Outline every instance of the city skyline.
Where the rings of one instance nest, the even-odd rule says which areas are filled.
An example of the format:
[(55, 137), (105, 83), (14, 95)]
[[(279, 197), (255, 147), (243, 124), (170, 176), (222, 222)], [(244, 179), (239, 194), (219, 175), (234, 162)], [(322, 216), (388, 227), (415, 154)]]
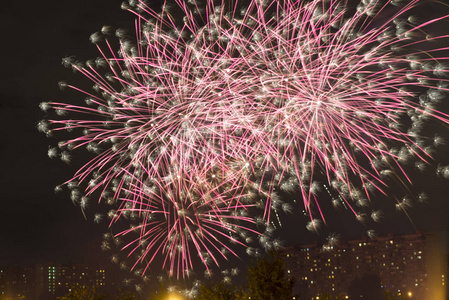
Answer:
[[(439, 247), (441, 236), (427, 233), (416, 233), (405, 235), (386, 235), (373, 240), (366, 237), (353, 240), (337, 240), (324, 244), (316, 242), (306, 245), (294, 245), (283, 248), (275, 255), (284, 261), (284, 270), (287, 276), (294, 279), (292, 299), (317, 300), (324, 295), (339, 295), (345, 299), (355, 299), (361, 292), (364, 298), (377, 300), (385, 291), (392, 295), (404, 295), (408, 299), (418, 299), (425, 300), (444, 299), (448, 291), (447, 284), (449, 269), (447, 252)], [(101, 294), (112, 295), (126, 291), (137, 293), (142, 296), (151, 294), (158, 290), (161, 283), (193, 295), (198, 295), (198, 284), (182, 284), (171, 282), (147, 279), (139, 280), (134, 277), (124, 278), (124, 271), (112, 263), (102, 264), (60, 264), (48, 262), (35, 265), (0, 266), (0, 295), (10, 300), (15, 298), (52, 300), (67, 294), (77, 287), (95, 288)], [(231, 287), (242, 287), (244, 279), (241, 275), (226, 283)], [(215, 277), (201, 283), (203, 284), (215, 284), (222, 279)]]
[(417, 233), (406, 235), (389, 235), (380, 237), (374, 240), (367, 238), (353, 240), (335, 241), (330, 245), (321, 245), (317, 243), (306, 245), (299, 245), (285, 248), (280, 253), (286, 264), (287, 273), (296, 277), (296, 284), (294, 290), (301, 295), (307, 294), (311, 299), (319, 299), (320, 293), (329, 293), (352, 299), (362, 292), (364, 297), (376, 298), (376, 293), (387, 291), (393, 294), (403, 295), (415, 299), (445, 299), (447, 288), (448, 265), (447, 260), (448, 256), (446, 250), (438, 246), (442, 237), (436, 234)]

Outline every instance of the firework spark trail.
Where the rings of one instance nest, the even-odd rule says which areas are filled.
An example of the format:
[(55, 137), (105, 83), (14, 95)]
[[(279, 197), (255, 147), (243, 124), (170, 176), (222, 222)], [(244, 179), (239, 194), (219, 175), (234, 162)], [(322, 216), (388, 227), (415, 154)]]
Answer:
[[(222, 94), (226, 92), (213, 68), (204, 68), (203, 63), (195, 49), (186, 51), (182, 56), (178, 55), (172, 38), (161, 33), (160, 38), (168, 43), (148, 46), (149, 57), (131, 57), (122, 44), (121, 55), (117, 58), (112, 51), (110, 58), (99, 48), (112, 73), (103, 78), (91, 64), (81, 68), (74, 64), (74, 68), (95, 83), (95, 88), (102, 96), (87, 93), (89, 105), (97, 108), (78, 106), (61, 103), (49, 103), (57, 111), (96, 115), (105, 121), (86, 120), (50, 121), (56, 126), (55, 131), (84, 129), (82, 135), (63, 144), (74, 149), (87, 146), (100, 154), (77, 172), (71, 182), (83, 183), (89, 181), (85, 194), (89, 195), (102, 188), (102, 195), (108, 196), (112, 193), (113, 202), (120, 202), (119, 207), (112, 217), (112, 224), (132, 213), (141, 216), (141, 224), (118, 234), (126, 235), (132, 232), (140, 232), (140, 237), (124, 247), (136, 246), (141, 247), (150, 239), (139, 259), (152, 262), (157, 252), (165, 253), (164, 265), (171, 273), (185, 274), (192, 268), (190, 253), (194, 248), (207, 268), (209, 258), (218, 263), (213, 251), (219, 249), (216, 244), (230, 250), (220, 239), (221, 235), (232, 241), (243, 244), (230, 235), (238, 235), (237, 230), (255, 231), (237, 223), (254, 223), (253, 219), (239, 214), (256, 205), (242, 198), (248, 197), (245, 186), (252, 186), (252, 182), (247, 179), (250, 165), (247, 161), (253, 151), (243, 137), (233, 132), (245, 130), (243, 126), (235, 127), (244, 118), (237, 105), (233, 105), (233, 98)], [(185, 218), (185, 209), (189, 210), (196, 221)], [(146, 214), (156, 215), (155, 220), (148, 220)], [(123, 90), (118, 90), (117, 85), (108, 81), (116, 81)], [(102, 152), (100, 148), (105, 146), (109, 149)], [(66, 86), (82, 92), (78, 87)]]
[[(162, 191), (156, 194), (161, 198), (156, 202), (151, 193), (147, 192), (143, 195), (135, 192), (140, 191), (140, 187), (131, 186), (128, 194), (137, 194), (134, 200), (127, 199), (122, 203), (122, 207), (117, 212), (123, 211), (125, 213), (134, 212), (138, 214), (145, 213), (144, 221), (138, 225), (122, 232), (118, 235), (126, 235), (133, 232), (138, 232), (140, 237), (127, 245), (123, 248), (133, 247), (130, 254), (146, 245), (136, 264), (150, 256), (149, 263), (151, 263), (159, 251), (165, 256), (164, 262), (167, 266), (172, 276), (175, 270), (177, 274), (184, 274), (193, 268), (190, 252), (190, 244), (194, 245), (194, 249), (200, 254), (203, 261), (208, 257), (218, 264), (218, 260), (214, 254), (213, 249), (226, 258), (224, 251), (235, 254), (233, 250), (228, 246), (229, 240), (225, 243), (221, 241), (220, 235), (238, 244), (244, 244), (232, 236), (237, 234), (237, 230), (254, 231), (242, 225), (234, 224), (233, 220), (237, 220), (241, 223), (246, 223), (250, 224), (254, 222), (252, 218), (237, 214), (242, 209), (247, 209), (251, 206), (241, 204), (238, 199), (245, 196), (241, 190), (237, 196), (229, 197), (231, 200), (224, 202), (219, 202), (212, 206), (200, 194), (193, 191), (186, 194), (185, 189), (186, 184), (182, 183), (183, 178), (164, 186), (157, 186)], [(174, 182), (181, 187), (173, 187)], [(173, 266), (177, 259), (178, 267)], [(222, 232), (224, 227), (229, 232)], [(228, 236), (230, 231), (233, 235)], [(142, 204), (147, 206), (142, 208)]]
[[(369, 170), (361, 165), (359, 151), (373, 166), (376, 159), (381, 158), (388, 161), (392, 169), (398, 169), (405, 180), (410, 181), (400, 162), (400, 158), (390, 152), (388, 142), (401, 143), (420, 159), (427, 160), (430, 155), (414, 141), (414, 136), (410, 133), (399, 130), (389, 124), (399, 124), (402, 115), (412, 108), (423, 117), (432, 117), (447, 123), (447, 116), (435, 110), (428, 110), (407, 99), (418, 97), (416, 92), (408, 91), (406, 87), (434, 88), (431, 84), (421, 83), (420, 78), (436, 81), (444, 80), (444, 71), (441, 78), (430, 78), (427, 74), (430, 70), (414, 70), (413, 75), (419, 79), (415, 82), (408, 81), (408, 55), (426, 54), (430, 52), (395, 53), (395, 48), (406, 49), (429, 40), (413, 41), (403, 44), (403, 40), (409, 40), (417, 31), (446, 17), (438, 18), (390, 36), (385, 34), (393, 22), (407, 14), (419, 1), (412, 1), (381, 26), (371, 28), (372, 19), (367, 16), (368, 9), (361, 9), (348, 20), (343, 20), (344, 10), (337, 11), (337, 2), (331, 1), (327, 10), (325, 1), (313, 1), (303, 6), (286, 1), (290, 5), (279, 19), (269, 25), (263, 18), (255, 19), (257, 24), (252, 26), (252, 38), (238, 40), (241, 55), (246, 57), (240, 61), (255, 78), (254, 90), (262, 90), (263, 96), (254, 95), (254, 99), (260, 99), (259, 105), (253, 105), (255, 114), (261, 115), (265, 121), (263, 131), (268, 132), (271, 137), (270, 141), (279, 149), (280, 155), (277, 159), (288, 163), (297, 160), (296, 166), (309, 162), (313, 166), (325, 171), (328, 183), (334, 177), (346, 186), (351, 186), (355, 175), (362, 185), (373, 184), (381, 191), (387, 185), (380, 177), (381, 170), (375, 167)], [(312, 169), (306, 182), (301, 188), (306, 208), (310, 206), (313, 192), (311, 188), (314, 174)], [(247, 19), (256, 13), (247, 11), (241, 19)], [(296, 167), (297, 176), (301, 178), (305, 170)], [(266, 78), (261, 85), (256, 79)], [(371, 197), (366, 189), (366, 197)], [(256, 38), (257, 34), (264, 38)]]
[[(71, 191), (72, 200), (86, 206), (86, 197), (101, 193), (100, 198), (118, 207), (111, 215), (111, 226), (122, 218), (138, 219), (133, 227), (118, 234), (126, 236), (136, 233), (140, 237), (125, 244), (132, 254), (140, 251), (137, 261), (153, 261), (160, 252), (171, 274), (187, 274), (193, 267), (191, 255), (196, 251), (207, 270), (211, 260), (217, 265), (221, 247), (235, 254), (223, 240), (227, 238), (246, 245), (247, 233), (255, 234), (266, 248), (272, 247), (267, 231), (274, 212), (291, 209), (277, 196), (277, 190), (301, 195), (310, 220), (306, 228), (316, 230), (321, 222), (315, 218), (315, 210), (325, 220), (318, 195), (323, 186), (330, 196), (335, 191), (342, 203), (360, 220), (364, 219), (366, 204), (377, 191), (386, 195), (391, 177), (407, 190), (412, 183), (405, 166), (431, 163), (433, 149), (441, 143), (422, 134), (427, 121), (449, 122), (449, 116), (438, 110), (449, 88), (444, 51), (439, 45), (447, 36), (430, 36), (425, 32), (448, 17), (444, 15), (418, 23), (414, 15), (422, 1), (414, 0), (397, 7), (398, 3), (364, 0), (354, 7), (349, 1), (325, 0), (303, 1), (272, 1), (254, 0), (247, 3), (208, 0), (203, 4), (176, 0), (177, 7), (165, 3), (160, 14), (139, 1), (124, 7), (136, 15), (136, 42), (132, 42), (120, 29), (115, 32), (121, 49), (117, 53), (111, 41), (112, 30), (107, 26), (91, 37), (102, 57), (82, 65), (71, 58), (64, 59), (63, 64), (74, 69), (94, 83), (94, 93), (61, 82), (61, 87), (71, 88), (87, 95), (86, 106), (52, 102), (40, 105), (45, 111), (52, 107), (61, 118), (41, 121), (37, 127), (48, 135), (58, 131), (70, 131), (76, 136), (49, 150), (48, 155), (70, 161), (70, 151), (83, 147), (96, 155), (66, 183)], [(258, 232), (252, 226), (259, 218), (256, 209), (260, 209), (266, 225)], [(376, 211), (370, 214), (375, 222), (381, 214)], [(437, 171), (444, 176), (445, 166), (440, 166)], [(65, 120), (66, 112), (74, 118)]]

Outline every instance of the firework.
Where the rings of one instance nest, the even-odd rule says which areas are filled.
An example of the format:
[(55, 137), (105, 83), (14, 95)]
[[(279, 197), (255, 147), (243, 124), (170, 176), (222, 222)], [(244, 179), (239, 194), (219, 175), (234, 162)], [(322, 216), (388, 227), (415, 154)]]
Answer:
[[(387, 184), (385, 178), (390, 176), (406, 184), (411, 182), (403, 166), (412, 162), (418, 165), (431, 161), (432, 148), (438, 145), (433, 138), (423, 135), (427, 120), (436, 120), (447, 123), (449, 117), (435, 108), (445, 97), (448, 84), (444, 62), (446, 58), (437, 53), (445, 48), (428, 48), (447, 36), (431, 37), (424, 32), (445, 16), (416, 25), (413, 14), (419, 1), (411, 1), (391, 14), (391, 5), (380, 1), (363, 1), (353, 10), (346, 1), (313, 1), (307, 2), (285, 1), (277, 6), (271, 18), (266, 13), (270, 10), (263, 5), (268, 2), (255, 1), (243, 12), (241, 20), (230, 35), (237, 37), (232, 42), (239, 58), (239, 68), (245, 70), (245, 78), (252, 78), (239, 92), (241, 98), (248, 100), (254, 114), (260, 118), (255, 131), (264, 133), (264, 139), (268, 136), (269, 143), (261, 143), (263, 152), (273, 156), (273, 168), (279, 172), (295, 176), (298, 180), (305, 207), (312, 213), (311, 206), (319, 207), (316, 196), (322, 185), (331, 186), (341, 200), (352, 209), (354, 203), (363, 208), (375, 190), (386, 194)], [(259, 135), (252, 135), (257, 143)], [(360, 218), (360, 213), (353, 210), (354, 214)]]
[[(188, 273), (193, 267), (191, 254), (196, 253), (208, 270), (209, 261), (219, 264), (218, 257), (234, 252), (227, 242), (246, 245), (252, 234), (267, 249), (279, 246), (268, 225), (279, 210), (291, 211), (291, 204), (282, 202), (277, 191), (300, 194), (310, 220), (305, 227), (316, 231), (324, 219), (317, 196), (322, 190), (331, 195), (333, 205), (343, 205), (364, 223), (369, 215), (376, 223), (382, 214), (376, 210), (367, 212), (373, 193), (386, 194), (392, 180), (407, 188), (412, 184), (406, 168), (411, 165), (421, 170), (431, 163), (433, 150), (445, 142), (435, 129), (430, 135), (430, 127), (438, 122), (449, 124), (449, 116), (438, 110), (446, 96), (449, 84), (441, 42), (447, 36), (426, 34), (448, 16), (419, 21), (415, 15), (423, 1), (411, 0), (406, 2), (367, 0), (359, 2), (328, 0), (300, 1), (207, 1), (202, 4), (177, 0), (175, 5), (164, 4), (159, 14), (141, 2), (132, 1), (125, 8), (136, 14), (136, 42), (121, 30), (114, 32), (119, 41), (119, 53), (114, 50), (111, 27), (105, 27), (90, 38), (101, 54), (100, 58), (82, 64), (68, 57), (62, 63), (92, 80), (94, 92), (88, 92), (62, 82), (60, 86), (74, 89), (86, 94), (86, 106), (51, 102), (40, 105), (43, 110), (53, 109), (62, 117), (39, 122), (38, 129), (49, 135), (62, 130), (75, 136), (48, 150), (48, 155), (70, 163), (72, 151), (83, 148), (95, 154), (67, 183), (73, 201), (86, 208), (89, 197), (94, 195), (117, 207), (110, 215), (111, 225), (124, 217), (135, 221), (130, 229), (119, 232), (117, 236), (137, 235), (124, 246), (147, 266), (160, 254), (171, 273)], [(395, 206), (403, 211), (411, 205), (412, 198), (405, 197)], [(437, 171), (445, 177), (445, 166), (438, 166)], [(257, 231), (256, 224), (265, 224)], [(333, 234), (328, 242), (336, 240)]]
[[(85, 106), (54, 102), (41, 104), (41, 108), (46, 111), (52, 108), (59, 115), (71, 114), (75, 119), (42, 121), (38, 128), (49, 136), (63, 130), (75, 136), (48, 150), (49, 157), (59, 157), (65, 162), (71, 162), (71, 152), (83, 147), (94, 154), (94, 158), (86, 164), (66, 183), (73, 201), (85, 209), (93, 195), (116, 207), (108, 213), (111, 226), (126, 218), (131, 229), (120, 230), (114, 237), (114, 242), (124, 235), (127, 240), (122, 247), (137, 256), (137, 262), (141, 261), (148, 266), (159, 256), (163, 257), (163, 267), (169, 270), (170, 275), (188, 275), (193, 266), (192, 257), (197, 255), (209, 273), (209, 263), (219, 264), (217, 256), (226, 257), (227, 253), (236, 254), (227, 243), (243, 244), (256, 239), (249, 236), (262, 234), (266, 224), (255, 229), (254, 219), (248, 215), (264, 204), (275, 193), (261, 185), (258, 173), (254, 168), (254, 153), (259, 153), (258, 146), (246, 138), (252, 119), (227, 85), (222, 83), (225, 61), (210, 52), (211, 45), (200, 40), (183, 40), (181, 32), (169, 34), (162, 28), (167, 26), (164, 14), (152, 22), (139, 18), (137, 46), (132, 46), (122, 30), (115, 31), (120, 41), (120, 52), (116, 56), (108, 39), (112, 28), (104, 27), (101, 33), (91, 35), (91, 42), (104, 41), (107, 50), (98, 47), (102, 57), (83, 63), (77, 62), (72, 58), (63, 58), (63, 65), (72, 68), (94, 82), (94, 94), (61, 82), (60, 87), (78, 90), (87, 96)], [(106, 240), (102, 247), (107, 250), (112, 246)], [(93, 219), (98, 222), (103, 216), (97, 213)], [(205, 56), (210, 56), (212, 61), (206, 65)]]

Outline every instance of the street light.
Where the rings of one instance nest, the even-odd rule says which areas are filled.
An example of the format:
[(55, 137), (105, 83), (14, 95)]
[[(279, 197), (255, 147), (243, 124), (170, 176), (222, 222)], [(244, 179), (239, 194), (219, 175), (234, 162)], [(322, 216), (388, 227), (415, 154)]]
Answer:
[(169, 294), (168, 299), (166, 300), (184, 300), (182, 297), (176, 294)]

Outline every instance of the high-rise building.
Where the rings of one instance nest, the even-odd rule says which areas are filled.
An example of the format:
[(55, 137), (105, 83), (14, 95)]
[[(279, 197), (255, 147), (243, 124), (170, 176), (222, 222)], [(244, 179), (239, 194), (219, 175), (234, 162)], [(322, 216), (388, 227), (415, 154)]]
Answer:
[(73, 288), (78, 286), (97, 287), (99, 292), (114, 290), (116, 286), (115, 282), (109, 278), (110, 274), (104, 267), (85, 265), (81, 264), (73, 265), (50, 264), (31, 266), (0, 266), (0, 299), (5, 300), (52, 300), (65, 295), (70, 292)]
[(81, 286), (96, 287), (100, 290), (106, 286), (106, 272), (104, 267), (96, 267), (85, 265), (68, 265), (46, 264), (37, 266), (36, 284), (37, 288), (37, 294), (41, 296), (42, 299), (51, 299), (57, 296), (62, 296), (70, 292), (75, 287)]
[(0, 299), (12, 300), (27, 299), (37, 299), (36, 292), (35, 294), (36, 288), (35, 281), (36, 275), (36, 271), (35, 267), (31, 266), (20, 266), (14, 267), (10, 266), (6, 267), (0, 267)]
[[(296, 278), (295, 292), (301, 295), (299, 299), (319, 299), (320, 293), (340, 294), (345, 299), (352, 299), (348, 295), (354, 295), (354, 290), (360, 289), (365, 284), (373, 284), (379, 286), (383, 290), (395, 295), (401, 295), (407, 298), (425, 300), (446, 300), (445, 295), (447, 276), (446, 251), (441, 247), (437, 234), (414, 234), (381, 237), (374, 240), (366, 239), (344, 241), (325, 246), (317, 244), (285, 248), (282, 253), (289, 274)], [(371, 289), (367, 285), (365, 289)]]

